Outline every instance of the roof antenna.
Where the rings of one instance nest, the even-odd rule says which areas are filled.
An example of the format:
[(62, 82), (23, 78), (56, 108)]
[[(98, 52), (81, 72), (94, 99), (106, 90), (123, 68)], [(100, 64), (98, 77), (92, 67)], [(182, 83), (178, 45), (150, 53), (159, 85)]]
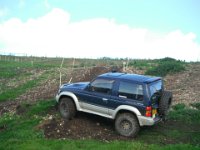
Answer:
[(64, 58), (63, 56), (62, 62), (61, 62), (59, 70), (60, 74), (60, 87), (62, 83), (62, 68), (64, 60)]
[(116, 73), (117, 71), (117, 67), (115, 65), (112, 69), (112, 73)]
[(118, 70), (112, 69), (112, 73), (116, 73), (117, 71)]

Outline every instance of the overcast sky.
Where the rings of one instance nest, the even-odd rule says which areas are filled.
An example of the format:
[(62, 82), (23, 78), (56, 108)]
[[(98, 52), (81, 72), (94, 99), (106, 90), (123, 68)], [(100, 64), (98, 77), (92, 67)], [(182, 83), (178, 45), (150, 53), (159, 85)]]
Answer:
[(0, 53), (24, 53), (28, 55), (45, 56), (58, 56), (83, 58), (116, 57), (120, 58), (124, 57), (135, 58), (155, 58), (172, 57), (178, 59), (189, 61), (195, 61), (200, 60), (200, 1), (198, 0), (122, 0), (45, 0), (0, 0)]

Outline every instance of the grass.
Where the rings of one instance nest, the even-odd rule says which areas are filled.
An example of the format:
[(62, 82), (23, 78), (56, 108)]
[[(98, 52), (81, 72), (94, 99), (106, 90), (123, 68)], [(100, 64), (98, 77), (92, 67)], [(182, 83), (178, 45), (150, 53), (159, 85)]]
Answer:
[(192, 124), (196, 123), (200, 124), (200, 108), (199, 110), (200, 103), (195, 103), (191, 104), (193, 107), (197, 107), (199, 109), (195, 109), (187, 107), (183, 104), (178, 104), (174, 106), (173, 107), (174, 110), (169, 114), (169, 118), (177, 121), (182, 121), (184, 123), (188, 124)]
[(56, 150), (54, 149), (61, 150), (69, 149), (72, 150), (117, 150), (115, 149), (124, 150), (131, 150), (135, 149), (140, 150), (147, 150), (145, 149), (154, 150), (178, 150), (176, 149), (185, 150), (199, 150), (199, 148), (197, 147), (185, 144), (181, 145), (180, 144), (174, 145), (168, 145), (161, 147), (158, 145), (149, 145), (142, 143), (138, 142), (134, 142), (116, 141), (109, 143), (105, 143), (97, 141), (87, 140), (32, 140), (28, 141), (12, 141), (12, 143), (11, 145), (5, 144), (6, 149), (13, 150), (19, 150), (23, 149), (32, 150)]
[[(162, 123), (156, 126), (150, 127), (146, 127), (142, 129), (137, 138), (131, 141), (117, 141), (104, 142), (96, 140), (91, 140), (87, 139), (83, 140), (74, 140), (68, 139), (64, 140), (50, 139), (45, 139), (44, 136), (43, 131), (35, 128), (43, 119), (47, 115), (49, 110), (56, 105), (55, 100), (44, 100), (38, 102), (33, 105), (22, 104), (22, 109), (28, 107), (23, 114), (19, 115), (13, 114), (4, 114), (0, 119), (0, 149), (17, 150), (25, 149), (34, 150), (43, 150), (66, 149), (95, 150), (126, 149), (131, 149), (144, 150), (148, 149), (157, 150), (173, 150), (178, 149), (185, 150), (192, 149), (196, 150), (200, 148), (200, 139), (199, 128), (196, 128), (196, 133), (193, 126), (199, 127), (200, 121), (199, 123), (200, 118), (196, 117), (197, 121), (192, 120), (189, 115), (185, 115), (185, 119), (190, 120), (190, 122), (185, 121), (184, 127), (179, 124), (176, 124), (177, 119), (172, 116), (179, 116), (184, 114), (189, 108), (183, 107), (185, 108), (176, 109), (170, 112), (170, 119), (175, 123), (170, 126), (166, 126), (162, 124)], [(185, 120), (182, 117), (178, 118), (179, 123)], [(199, 113), (198, 109), (195, 115)]]
[(0, 95), (0, 102), (11, 100), (15, 100), (15, 98), (16, 98), (27, 91), (28, 90), (38, 85), (41, 81), (45, 79), (45, 77), (49, 74), (45, 73), (41, 75), (36, 79), (33, 79), (28, 81), (23, 84), (16, 87), (11, 88), (3, 91)]
[(29, 89), (37, 85), (37, 81), (33, 80), (27, 82), (26, 83), (21, 85), (21, 86), (4, 91), (6, 92), (1, 93), (0, 98), (0, 102), (6, 101), (9, 100), (14, 100), (16, 98), (20, 95), (24, 93)]
[(152, 60), (132, 60), (129, 62), (129, 66), (132, 66), (138, 68), (136, 69), (140, 69), (143, 70), (148, 69), (153, 65), (155, 65), (155, 62)]
[(190, 104), (191, 106), (199, 110), (200, 110), (200, 103), (194, 103)]
[[(0, 60), (0, 102), (2, 102), (10, 100), (15, 100), (17, 97), (36, 86), (42, 81), (47, 74), (49, 75), (53, 73), (55, 73), (56, 68), (59, 68), (62, 61), (62, 58), (47, 58), (25, 57), (3, 56), (8, 58), (7, 59), (7, 60)], [(120, 61), (122, 60), (106, 59), (97, 59), (99, 60), (91, 59), (80, 59), (66, 58), (63, 63), (63, 67), (67, 68), (76, 67), (88, 67), (92, 66), (97, 65), (103, 66), (112, 64), (113, 65), (117, 65), (122, 62)], [(46, 72), (38, 77), (35, 77), (35, 75), (38, 71), (41, 72), (43, 71)], [(22, 61), (16, 61), (14, 60), (19, 60), (18, 59)], [(8, 61), (9, 58), (10, 61)]]
[[(36, 86), (41, 82), (46, 79), (46, 77), (52, 74), (52, 69), (59, 66), (58, 63), (54, 63), (55, 61), (58, 62), (62, 59), (55, 59), (57, 60), (53, 60), (53, 62), (46, 62), (48, 61), (42, 62), (37, 62), (37, 61), (33, 64), (29, 61), (20, 62), (12, 61), (0, 61), (0, 102), (11, 100), (15, 100), (15, 98)], [(41, 74), (37, 73), (40, 72)]]

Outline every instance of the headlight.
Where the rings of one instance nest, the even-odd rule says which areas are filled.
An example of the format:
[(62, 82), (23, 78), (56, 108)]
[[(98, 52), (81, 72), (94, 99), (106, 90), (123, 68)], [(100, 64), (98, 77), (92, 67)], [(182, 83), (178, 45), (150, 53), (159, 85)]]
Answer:
[(64, 84), (63, 84), (58, 88), (60, 89), (64, 87)]
[(58, 92), (59, 95), (61, 92), (61, 90), (64, 86), (64, 84), (60, 86)]

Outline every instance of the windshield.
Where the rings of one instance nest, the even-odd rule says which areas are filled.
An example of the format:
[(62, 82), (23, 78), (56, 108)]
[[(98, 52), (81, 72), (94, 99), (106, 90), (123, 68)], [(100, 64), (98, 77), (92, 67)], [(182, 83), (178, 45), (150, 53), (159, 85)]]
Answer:
[(159, 81), (151, 83), (150, 86), (150, 91), (151, 97), (154, 93), (159, 92), (162, 90), (162, 80), (159, 80)]

